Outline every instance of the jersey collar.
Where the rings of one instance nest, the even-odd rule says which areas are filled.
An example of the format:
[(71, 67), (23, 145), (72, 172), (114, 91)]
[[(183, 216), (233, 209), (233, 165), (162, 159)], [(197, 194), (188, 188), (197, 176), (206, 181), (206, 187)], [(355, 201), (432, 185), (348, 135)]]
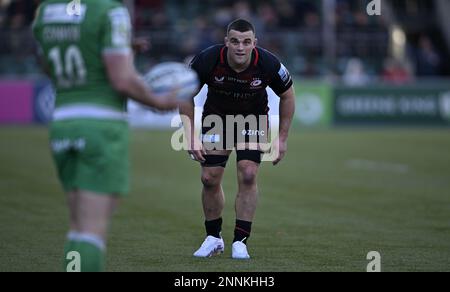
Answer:
[[(250, 66), (240, 73), (247, 71), (251, 66), (252, 65), (256, 67), (258, 63), (259, 59), (259, 53), (256, 47), (255, 49), (254, 47), (251, 58)], [(232, 69), (228, 64), (227, 55), (228, 48), (225, 46), (223, 46), (220, 51), (220, 60), (221, 64), (229, 66)]]

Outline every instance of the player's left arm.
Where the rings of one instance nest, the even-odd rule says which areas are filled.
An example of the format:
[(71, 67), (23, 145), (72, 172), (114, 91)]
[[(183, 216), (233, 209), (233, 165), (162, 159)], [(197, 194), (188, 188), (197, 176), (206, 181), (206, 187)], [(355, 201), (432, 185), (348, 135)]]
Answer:
[(295, 94), (293, 86), (292, 86), (283, 93), (279, 95), (280, 99), (279, 111), (280, 119), (279, 129), (278, 150), (278, 156), (273, 162), (274, 165), (278, 164), (284, 157), (287, 151), (287, 144), (289, 132), (295, 111)]
[(269, 85), (280, 98), (279, 111), (279, 136), (273, 144), (274, 150), (278, 152), (277, 158), (272, 162), (276, 166), (284, 157), (287, 151), (287, 144), (289, 132), (295, 111), (295, 94), (293, 84), (293, 80), (287, 68), (273, 55), (267, 54), (269, 62), (272, 79)]

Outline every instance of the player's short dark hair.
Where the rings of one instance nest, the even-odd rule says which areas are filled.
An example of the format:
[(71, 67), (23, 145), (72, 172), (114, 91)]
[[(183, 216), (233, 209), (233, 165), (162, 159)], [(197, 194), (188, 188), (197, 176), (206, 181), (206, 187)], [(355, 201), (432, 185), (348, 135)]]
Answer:
[(246, 20), (242, 19), (236, 19), (228, 25), (227, 30), (227, 35), (230, 31), (231, 30), (235, 30), (240, 32), (244, 32), (251, 31), (255, 34), (256, 34), (253, 24)]

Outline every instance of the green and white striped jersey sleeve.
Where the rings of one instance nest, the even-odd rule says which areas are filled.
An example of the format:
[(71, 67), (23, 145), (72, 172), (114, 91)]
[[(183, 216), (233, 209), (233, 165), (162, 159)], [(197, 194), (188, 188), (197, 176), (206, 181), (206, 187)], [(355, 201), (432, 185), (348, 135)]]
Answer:
[(105, 19), (104, 27), (105, 27), (104, 33), (102, 37), (102, 53), (105, 54), (111, 53), (118, 54), (127, 54), (131, 53), (131, 45), (132, 27), (130, 17), (127, 9), (122, 6), (118, 6), (120, 7), (115, 7), (108, 10)]

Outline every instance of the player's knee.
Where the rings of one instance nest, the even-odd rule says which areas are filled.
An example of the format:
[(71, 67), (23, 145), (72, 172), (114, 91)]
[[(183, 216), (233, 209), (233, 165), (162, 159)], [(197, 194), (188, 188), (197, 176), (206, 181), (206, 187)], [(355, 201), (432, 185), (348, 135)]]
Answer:
[(257, 168), (255, 167), (247, 166), (249, 167), (244, 167), (240, 168), (239, 173), (239, 177), (240, 183), (247, 186), (251, 186), (255, 184), (256, 184), (257, 170)]
[(214, 188), (220, 186), (220, 175), (216, 174), (212, 172), (206, 172), (202, 174), (201, 179), (202, 183), (205, 188)]

